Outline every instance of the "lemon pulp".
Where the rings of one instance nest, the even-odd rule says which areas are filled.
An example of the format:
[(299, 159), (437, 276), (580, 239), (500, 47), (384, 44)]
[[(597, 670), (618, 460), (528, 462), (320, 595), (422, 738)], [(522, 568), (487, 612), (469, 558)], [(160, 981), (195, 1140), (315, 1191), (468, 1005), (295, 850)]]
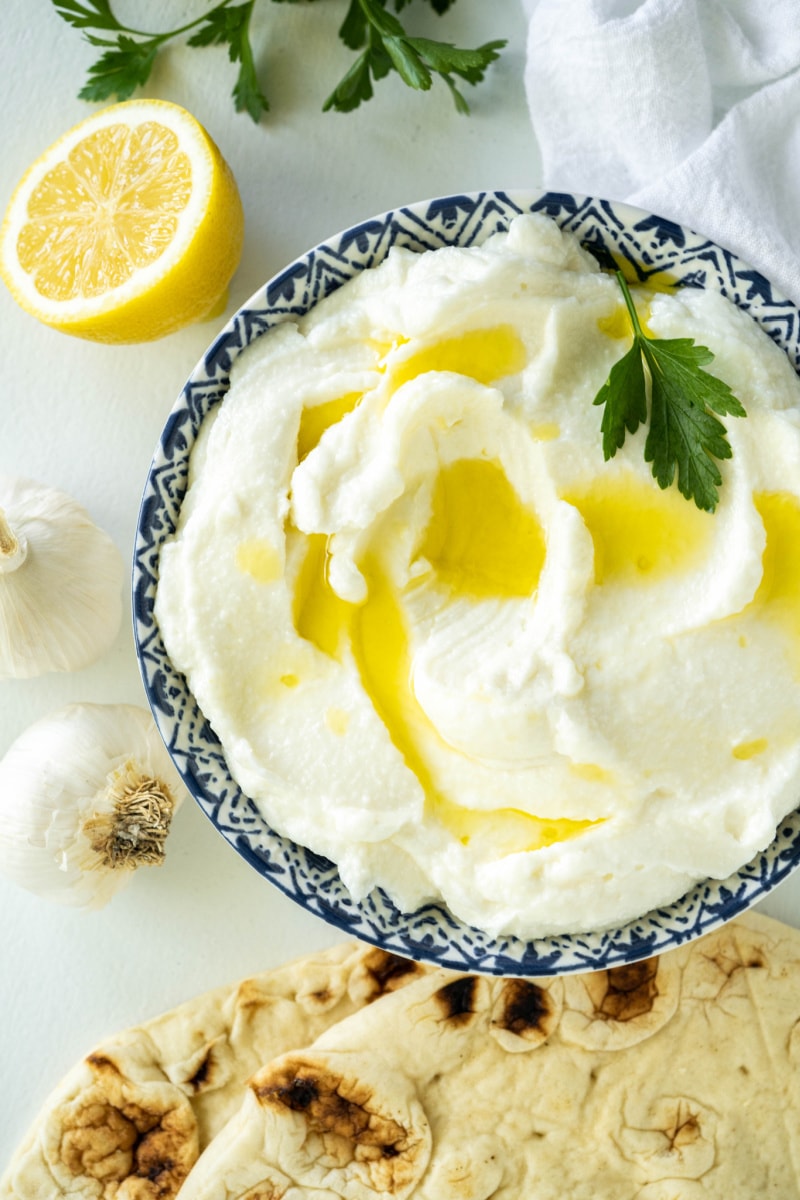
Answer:
[(101, 295), (127, 282), (135, 272), (157, 260), (175, 237), (179, 217), (191, 197), (192, 173), (189, 157), (181, 151), (175, 132), (151, 120), (133, 128), (121, 124), (109, 125), (78, 142), (63, 160), (46, 173), (30, 195), (27, 208), (29, 220), (19, 233), (17, 249), (20, 266), (30, 275), (37, 291), (48, 299), (59, 301)]

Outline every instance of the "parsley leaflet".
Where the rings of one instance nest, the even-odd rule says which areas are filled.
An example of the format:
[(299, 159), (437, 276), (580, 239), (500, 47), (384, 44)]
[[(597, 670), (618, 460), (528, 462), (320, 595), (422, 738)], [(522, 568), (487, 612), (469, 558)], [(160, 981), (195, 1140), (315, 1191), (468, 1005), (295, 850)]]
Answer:
[(719, 501), (718, 488), (723, 482), (716, 460), (730, 459), (732, 453), (725, 427), (713, 413), (744, 418), (745, 410), (726, 383), (702, 369), (715, 358), (709, 349), (688, 338), (663, 339), (644, 334), (624, 277), (618, 270), (616, 274), (633, 328), (633, 346), (612, 368), (608, 378), (594, 399), (594, 405), (605, 405), (601, 425), (604, 458), (607, 462), (625, 442), (626, 432), (633, 433), (647, 421), (648, 407), (645, 366), (650, 383), (650, 421), (643, 455), (652, 466), (652, 474), (662, 489), (668, 488), (676, 477), (680, 493), (704, 511), (714, 512)]
[[(454, 75), (474, 86), (482, 80), (486, 69), (498, 56), (506, 41), (494, 41), (472, 50), (462, 50), (449, 43), (408, 36), (400, 21), (386, 9), (386, 0), (352, 0), (338, 34), (347, 46), (362, 53), (325, 102), (323, 110), (351, 111), (373, 96), (372, 80), (382, 79), (394, 68), (408, 86), (420, 90), (430, 90), (434, 74), (438, 74), (449, 87), (457, 110), (465, 114), (469, 112), (468, 104), (453, 80)], [(455, 0), (429, 0), (436, 13), (444, 13)], [(399, 13), (410, 0), (395, 0), (395, 8)]]
[[(72, 26), (83, 31), (86, 40), (104, 51), (88, 71), (88, 79), (78, 96), (90, 101), (124, 100), (147, 82), (157, 55), (165, 44), (195, 29), (186, 42), (192, 47), (227, 44), (230, 61), (240, 64), (233, 94), (236, 111), (246, 111), (256, 123), (270, 106), (259, 84), (250, 37), (250, 23), (255, 0), (238, 3), (222, 0), (199, 17), (178, 28), (158, 34), (125, 26), (114, 15), (110, 0), (50, 0), (58, 14)], [(352, 0), (338, 34), (347, 47), (361, 53), (324, 103), (323, 110), (351, 111), (373, 95), (372, 84), (395, 70), (409, 87), (428, 91), (436, 74), (448, 85), (457, 109), (465, 114), (470, 110), (454, 79), (474, 85), (481, 81), (489, 64), (495, 60), (506, 41), (493, 41), (473, 50), (461, 49), (449, 43), (410, 36), (398, 18), (387, 9), (388, 0)], [(438, 15), (446, 13), (456, 0), (426, 0)], [(412, 0), (393, 0), (396, 13), (401, 13)], [(275, 0), (284, 3), (296, 3), (300, 0)]]

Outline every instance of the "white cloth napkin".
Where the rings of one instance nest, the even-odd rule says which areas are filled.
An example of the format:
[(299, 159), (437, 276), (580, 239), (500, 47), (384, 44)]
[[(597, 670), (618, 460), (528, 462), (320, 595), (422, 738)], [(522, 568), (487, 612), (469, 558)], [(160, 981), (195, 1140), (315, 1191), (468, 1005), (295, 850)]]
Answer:
[(626, 201), (704, 233), (763, 273), (795, 303), (800, 303), (800, 0), (522, 0), (530, 19), (525, 80), (530, 112), (543, 158), (543, 182), (545, 187)]

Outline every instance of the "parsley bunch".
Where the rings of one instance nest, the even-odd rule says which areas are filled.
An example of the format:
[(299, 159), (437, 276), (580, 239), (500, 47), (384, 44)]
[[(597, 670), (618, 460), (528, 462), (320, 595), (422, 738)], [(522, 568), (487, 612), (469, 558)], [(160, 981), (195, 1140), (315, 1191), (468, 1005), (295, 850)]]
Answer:
[(616, 272), (633, 328), (633, 344), (629, 352), (612, 367), (610, 375), (594, 399), (594, 405), (605, 405), (601, 424), (604, 457), (607, 462), (624, 443), (627, 431), (633, 433), (648, 420), (648, 400), (645, 376), (645, 365), (650, 379), (650, 418), (643, 458), (652, 465), (652, 473), (662, 490), (672, 485), (677, 470), (677, 486), (684, 497), (694, 501), (700, 510), (715, 512), (722, 478), (715, 460), (729, 459), (732, 453), (725, 427), (713, 413), (744, 417), (746, 411), (725, 382), (701, 369), (715, 358), (711, 351), (688, 338), (664, 339), (650, 337), (644, 334), (624, 277)]
[[(72, 26), (83, 30), (86, 40), (103, 51), (88, 73), (89, 77), (78, 96), (89, 101), (124, 100), (147, 81), (158, 53), (167, 42), (195, 30), (186, 40), (191, 47), (226, 44), (231, 61), (240, 65), (233, 93), (236, 112), (246, 111), (256, 123), (270, 107), (257, 78), (250, 36), (250, 23), (255, 0), (238, 3), (222, 0), (197, 19), (160, 35), (123, 25), (114, 15), (110, 0), (50, 0), (59, 15)], [(506, 41), (493, 41), (473, 50), (458, 48), (450, 43), (410, 36), (398, 18), (386, 9), (388, 0), (351, 0), (338, 34), (348, 48), (361, 53), (324, 103), (323, 109), (348, 113), (373, 96), (372, 82), (382, 79), (394, 69), (409, 87), (428, 91), (436, 74), (447, 83), (459, 112), (468, 113), (468, 104), (456, 85), (456, 78), (473, 86), (482, 80), (489, 64), (495, 60)], [(426, 0), (437, 14), (444, 14), (456, 0)], [(400, 13), (412, 0), (394, 0), (395, 12)], [(300, 0), (275, 0), (294, 4)]]

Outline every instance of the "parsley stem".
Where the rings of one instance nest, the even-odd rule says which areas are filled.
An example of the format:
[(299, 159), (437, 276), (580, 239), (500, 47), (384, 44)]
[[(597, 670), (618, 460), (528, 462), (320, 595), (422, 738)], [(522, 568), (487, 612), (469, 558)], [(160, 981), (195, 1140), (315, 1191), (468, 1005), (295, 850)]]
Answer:
[(616, 270), (615, 274), (622, 292), (631, 321), (635, 337), (646, 337), (641, 327), (636, 309), (630, 294), (627, 283), (624, 276), (620, 270)]
[[(155, 33), (126, 26), (115, 20), (115, 31), (130, 34), (136, 37), (144, 38), (160, 43), (171, 39), (194, 28), (206, 19), (207, 14), (204, 14), (194, 20), (178, 28), (160, 33)], [(216, 8), (221, 9), (229, 6), (234, 0), (219, 0)]]
[(241, 52), (241, 57), (242, 67), (244, 71), (249, 71), (255, 78), (255, 67), (249, 37), (249, 27), (255, 0), (249, 0), (248, 4), (243, 6), (246, 10), (242, 23)]

